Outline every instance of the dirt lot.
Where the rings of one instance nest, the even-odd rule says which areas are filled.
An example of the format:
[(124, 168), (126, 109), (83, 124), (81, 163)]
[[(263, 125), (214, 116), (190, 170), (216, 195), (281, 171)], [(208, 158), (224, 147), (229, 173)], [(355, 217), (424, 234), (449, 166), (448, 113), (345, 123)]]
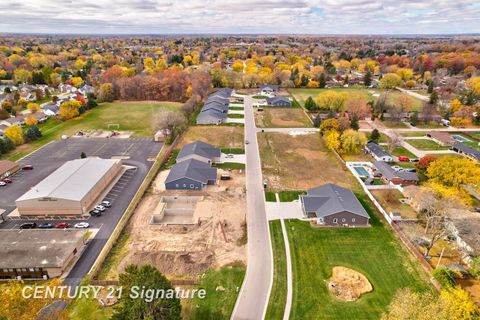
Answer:
[(182, 147), (186, 144), (196, 141), (202, 141), (216, 146), (222, 148), (244, 148), (244, 127), (228, 126), (191, 126), (183, 136), (179, 143), (178, 148)]
[(321, 185), (327, 183), (334, 183), (347, 188), (354, 188), (358, 187), (353, 177), (334, 155), (326, 149), (319, 135), (315, 133), (314, 134), (300, 135), (293, 136), (285, 133), (259, 133), (258, 138), (262, 164), (262, 170), (264, 175), (268, 182), (268, 186), (271, 191), (294, 190), (303, 190)]
[(412, 219), (417, 220), (417, 212), (409, 205), (401, 202), (400, 199), (404, 198), (400, 191), (391, 189), (393, 190), (370, 190), (374, 196), (379, 202), (386, 211), (391, 212), (399, 212), (403, 219)]
[[(243, 173), (231, 171), (232, 180), (219, 182), (218, 186), (209, 186), (206, 191), (193, 192), (177, 191), (165, 191), (163, 185), (164, 179), (169, 171), (165, 171), (157, 176), (151, 192), (143, 200), (133, 216), (128, 230), (130, 237), (128, 253), (118, 267), (119, 271), (123, 270), (129, 263), (148, 263), (152, 264), (169, 277), (186, 278), (201, 274), (211, 267), (216, 268), (230, 264), (236, 261), (246, 262), (246, 252), (244, 228), (246, 210), (245, 195), (245, 179)], [(152, 213), (163, 195), (187, 195), (204, 196), (203, 200), (197, 203), (195, 215), (199, 220), (199, 225), (178, 226), (150, 225), (149, 221)], [(223, 170), (218, 170), (220, 175)]]
[(255, 120), (258, 127), (300, 127), (312, 127), (312, 124), (302, 109), (298, 108), (273, 108), (267, 107), (260, 111), (255, 111)]
[(360, 298), (362, 294), (370, 292), (374, 289), (366, 277), (362, 274), (352, 269), (337, 266), (333, 268), (332, 275), (328, 284), (329, 290), (339, 299), (345, 301), (354, 301)]

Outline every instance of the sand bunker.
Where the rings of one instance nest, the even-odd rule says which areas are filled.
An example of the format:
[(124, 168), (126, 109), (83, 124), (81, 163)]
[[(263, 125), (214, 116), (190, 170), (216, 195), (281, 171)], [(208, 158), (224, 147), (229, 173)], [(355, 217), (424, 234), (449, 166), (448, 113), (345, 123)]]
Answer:
[(339, 299), (345, 301), (354, 301), (360, 298), (362, 294), (370, 292), (374, 289), (366, 277), (362, 274), (354, 270), (348, 268), (342, 267), (334, 267), (332, 275), (328, 284), (329, 291), (333, 294)]

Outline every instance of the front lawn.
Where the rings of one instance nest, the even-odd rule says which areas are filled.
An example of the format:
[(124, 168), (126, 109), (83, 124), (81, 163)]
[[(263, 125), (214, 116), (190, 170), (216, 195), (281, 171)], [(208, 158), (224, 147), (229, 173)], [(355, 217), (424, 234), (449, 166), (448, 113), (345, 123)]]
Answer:
[(410, 127), (406, 124), (406, 123), (398, 121), (382, 121), (385, 127), (389, 128), (398, 129), (405, 129)]
[(244, 115), (243, 114), (229, 113), (228, 113), (227, 117), (230, 118), (239, 119), (243, 119), (244, 117)]
[(405, 148), (401, 146), (400, 146), (393, 150), (392, 155), (399, 157), (400, 156), (406, 156), (410, 158), (410, 159), (415, 158), (417, 158), (418, 157)]
[(400, 135), (404, 137), (421, 137), (425, 136), (425, 132), (423, 132), (417, 131), (419, 132), (412, 131), (408, 131), (406, 132), (400, 132)]
[(243, 148), (221, 148), (221, 152), (225, 154), (245, 154), (245, 149)]
[(410, 139), (405, 141), (414, 147), (420, 150), (447, 150), (450, 148), (449, 147), (441, 145), (432, 140), (428, 139)]
[(299, 200), (299, 196), (307, 193), (304, 191), (281, 191), (280, 193), (279, 191), (279, 196), (280, 202), (291, 202), (297, 200)]
[(229, 108), (227, 109), (231, 110), (244, 111), (244, 107), (236, 106), (229, 106)]
[(267, 311), (265, 318), (270, 320), (277, 319), (283, 319), (287, 293), (287, 271), (285, 247), (281, 226), (281, 223), (278, 219), (269, 223), (274, 261), (274, 272), (272, 286)]
[(254, 99), (263, 100), (264, 100), (270, 97), (262, 95), (256, 95), (251, 97)]
[(264, 111), (260, 112), (255, 112), (255, 120), (257, 127), (274, 128), (282, 128), (313, 127), (312, 123), (308, 117), (302, 109), (298, 108), (264, 108)]
[[(292, 253), (293, 283), (293, 301), (290, 319), (318, 319), (320, 314), (322, 319), (379, 319), (388, 306), (398, 289), (409, 287), (415, 291), (431, 290), (426, 274), (421, 270), (417, 261), (405, 251), (390, 229), (377, 221), (373, 221), (373, 226), (369, 228), (312, 228), (308, 222), (289, 220), (287, 226)], [(354, 302), (343, 302), (332, 296), (327, 287), (334, 266), (342, 266), (353, 269), (365, 275), (373, 286), (374, 291), (366, 294)], [(368, 211), (372, 216), (372, 210)]]

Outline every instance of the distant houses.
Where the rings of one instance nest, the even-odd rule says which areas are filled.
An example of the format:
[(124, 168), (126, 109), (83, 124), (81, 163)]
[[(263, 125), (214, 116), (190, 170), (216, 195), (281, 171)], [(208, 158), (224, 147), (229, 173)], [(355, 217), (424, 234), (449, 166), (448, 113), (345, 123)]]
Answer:
[(307, 195), (300, 195), (300, 200), (303, 211), (306, 217), (314, 221), (319, 225), (330, 226), (368, 226), (370, 217), (362, 205), (351, 190), (332, 184), (327, 184), (308, 190)]
[(212, 163), (218, 162), (221, 154), (220, 150), (209, 144), (198, 141), (186, 145), (182, 148), (177, 157), (177, 162), (171, 169), (165, 181), (165, 188), (168, 190), (201, 190), (208, 185), (215, 185), (217, 180), (217, 169), (211, 167)]
[(278, 107), (290, 107), (292, 106), (292, 102), (287, 98), (285, 97), (278, 96), (274, 97), (268, 98), (266, 99), (268, 107), (269, 106)]
[(262, 85), (260, 88), (260, 94), (263, 95), (272, 95), (277, 94), (279, 90), (279, 86), (277, 85), (265, 84), (267, 85)]
[(228, 109), (230, 103), (230, 99), (234, 90), (227, 88), (223, 88), (216, 91), (209, 96), (196, 119), (196, 123), (202, 125), (220, 124), (226, 121), (227, 117)]
[(393, 156), (388, 153), (384, 150), (376, 143), (372, 141), (370, 141), (366, 144), (365, 148), (366, 152), (367, 152), (372, 155), (373, 158), (377, 161), (393, 162), (394, 161)]
[(447, 132), (433, 131), (426, 134), (426, 136), (430, 138), (439, 144), (443, 146), (451, 146), (455, 144), (456, 140), (452, 138), (450, 134)]

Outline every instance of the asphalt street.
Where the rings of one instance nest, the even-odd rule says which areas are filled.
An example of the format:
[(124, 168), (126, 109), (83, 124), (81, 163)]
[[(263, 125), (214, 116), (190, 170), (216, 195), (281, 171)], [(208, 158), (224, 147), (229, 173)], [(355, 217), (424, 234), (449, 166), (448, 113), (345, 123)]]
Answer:
[(253, 111), (253, 100), (249, 97), (245, 95), (245, 139), (250, 142), (245, 145), (246, 153), (246, 174), (247, 222), (248, 244), (247, 270), (244, 281), (232, 315), (232, 319), (263, 319), (265, 314), (268, 303), (273, 274), (273, 265), (268, 222), (266, 215), (261, 165)]

